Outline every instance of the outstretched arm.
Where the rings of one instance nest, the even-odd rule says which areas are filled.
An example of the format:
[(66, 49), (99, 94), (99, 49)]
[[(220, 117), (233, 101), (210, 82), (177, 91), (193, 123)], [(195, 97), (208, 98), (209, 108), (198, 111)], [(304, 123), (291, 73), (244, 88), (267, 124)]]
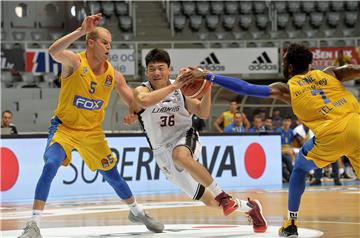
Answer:
[(351, 80), (360, 79), (360, 65), (357, 65), (350, 64), (339, 67), (331, 66), (324, 69), (323, 71), (326, 73), (331, 75), (335, 77), (340, 81), (342, 81), (342, 82)]
[(277, 82), (269, 85), (270, 89), (270, 97), (273, 98), (281, 100), (287, 103), (291, 104), (291, 99), (289, 86), (286, 84), (281, 82)]
[(170, 84), (165, 87), (152, 91), (142, 89), (145, 87), (137, 87), (134, 92), (135, 92), (135, 99), (139, 105), (143, 108), (145, 108), (149, 107), (158, 103), (168, 95), (174, 91), (181, 88), (183, 85), (187, 84), (192, 77), (191, 73), (183, 71), (179, 73), (174, 83)]
[(197, 78), (198, 77), (202, 77), (229, 90), (239, 94), (258, 97), (265, 98), (269, 97), (283, 100), (290, 103), (290, 92), (287, 84), (283, 83), (275, 83), (268, 86), (264, 85), (258, 85), (247, 83), (246, 81), (236, 78), (225, 76), (213, 74), (205, 70), (197, 68), (192, 68), (191, 66), (193, 77)]
[(265, 98), (270, 97), (270, 88), (267, 86), (251, 84), (246, 82), (246, 81), (236, 78), (208, 73), (207, 73), (205, 77), (206, 80), (208, 80), (225, 88), (236, 93), (251, 96), (253, 96)]

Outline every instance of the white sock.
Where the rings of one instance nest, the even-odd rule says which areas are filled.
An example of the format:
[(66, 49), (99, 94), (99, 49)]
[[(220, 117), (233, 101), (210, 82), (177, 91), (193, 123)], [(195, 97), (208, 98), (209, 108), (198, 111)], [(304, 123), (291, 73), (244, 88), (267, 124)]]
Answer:
[(208, 188), (215, 196), (215, 197), (219, 195), (219, 194), (223, 192), (222, 190), (216, 182), (214, 179), (213, 181), (208, 187)]
[(237, 209), (239, 211), (243, 212), (247, 212), (251, 210), (252, 208), (248, 205), (248, 201), (244, 200), (241, 200), (236, 198), (236, 200), (239, 206)]
[(130, 204), (128, 204), (129, 207), (132, 213), (136, 216), (141, 215), (145, 215), (145, 213), (141, 206), (135, 201), (134, 203)]
[(345, 170), (343, 169), (345, 168), (339, 168), (339, 175), (343, 174)]
[(288, 211), (288, 220), (294, 219), (292, 220), (297, 220), (298, 216), (298, 212), (296, 212)]
[(32, 214), (31, 220), (36, 222), (36, 223), (38, 226), (39, 228), (40, 224), (40, 221), (42, 214), (43, 211), (41, 210), (34, 210), (33, 209)]

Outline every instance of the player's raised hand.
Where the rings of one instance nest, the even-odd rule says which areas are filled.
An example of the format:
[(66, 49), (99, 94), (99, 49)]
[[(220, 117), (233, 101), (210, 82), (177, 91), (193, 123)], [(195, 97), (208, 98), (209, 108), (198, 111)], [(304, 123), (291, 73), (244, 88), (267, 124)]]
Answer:
[(136, 107), (134, 102), (130, 104), (128, 109), (128, 113), (123, 117), (123, 123), (129, 125), (130, 125), (136, 122), (138, 118), (135, 112), (135, 107)]
[(81, 31), (85, 33), (88, 33), (92, 31), (98, 24), (102, 18), (102, 14), (100, 13), (97, 14), (88, 16), (86, 16), (82, 23), (81, 27)]
[(130, 125), (136, 122), (137, 120), (137, 115), (133, 113), (129, 113), (123, 117), (123, 123), (127, 125)]
[(180, 88), (185, 85), (190, 83), (193, 78), (191, 72), (188, 68), (181, 68), (177, 76), (175, 82), (175, 86), (176, 84), (177, 88)]

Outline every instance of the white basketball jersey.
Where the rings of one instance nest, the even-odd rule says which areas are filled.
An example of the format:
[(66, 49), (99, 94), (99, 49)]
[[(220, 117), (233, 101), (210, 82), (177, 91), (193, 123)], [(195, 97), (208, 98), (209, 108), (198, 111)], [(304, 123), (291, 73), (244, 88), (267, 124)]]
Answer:
[[(182, 135), (192, 127), (192, 123), (191, 114), (186, 110), (184, 97), (179, 89), (173, 92), (167, 96), (163, 99), (157, 104), (149, 107), (145, 109), (139, 113), (139, 120), (149, 140), (151, 148), (155, 149), (172, 141)], [(143, 85), (149, 88), (150, 91), (154, 91), (149, 81), (143, 84)], [(171, 84), (175, 81), (171, 80)]]

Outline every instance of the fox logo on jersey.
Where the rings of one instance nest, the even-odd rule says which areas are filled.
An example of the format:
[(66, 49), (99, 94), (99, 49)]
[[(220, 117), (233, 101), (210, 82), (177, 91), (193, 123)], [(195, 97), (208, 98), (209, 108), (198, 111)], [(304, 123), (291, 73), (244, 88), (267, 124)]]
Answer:
[(95, 100), (86, 98), (76, 95), (74, 98), (73, 103), (77, 108), (89, 110), (99, 110), (101, 109), (103, 104), (103, 100)]

